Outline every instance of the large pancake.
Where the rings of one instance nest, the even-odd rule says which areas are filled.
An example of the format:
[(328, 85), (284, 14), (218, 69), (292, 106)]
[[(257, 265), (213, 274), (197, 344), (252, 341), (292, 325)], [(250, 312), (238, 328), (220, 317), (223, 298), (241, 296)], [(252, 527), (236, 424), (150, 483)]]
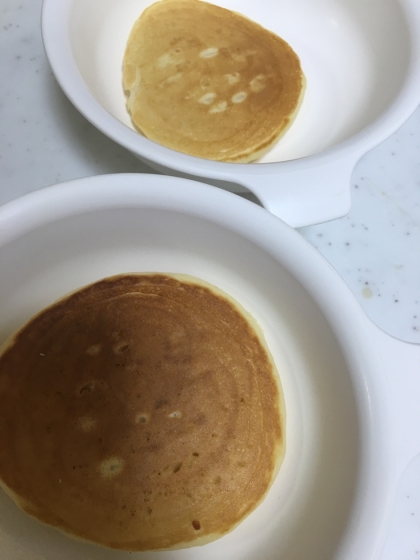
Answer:
[(41, 312), (12, 338), (0, 357), (0, 482), (21, 508), (41, 521), (74, 536), (109, 547), (128, 550), (148, 550), (204, 544), (230, 531), (262, 501), (276, 474), (284, 456), (284, 408), (278, 376), (258, 328), (254, 328), (244, 310), (218, 290), (190, 277), (149, 274), (110, 277), (81, 289)]
[(286, 132), (296, 116), (303, 94), (305, 81), (298, 56), (284, 40), (242, 15), (200, 0), (160, 0), (146, 9), (135, 23), (128, 40), (123, 63), (123, 85), (127, 98), (127, 106), (134, 124), (148, 138), (172, 149), (203, 158), (231, 162), (248, 162), (261, 156)]

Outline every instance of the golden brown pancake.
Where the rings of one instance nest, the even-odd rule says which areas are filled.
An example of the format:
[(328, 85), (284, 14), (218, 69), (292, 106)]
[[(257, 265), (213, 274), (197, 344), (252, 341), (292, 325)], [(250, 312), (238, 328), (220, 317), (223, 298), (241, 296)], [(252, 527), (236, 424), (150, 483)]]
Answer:
[(298, 56), (284, 40), (242, 15), (200, 0), (162, 0), (149, 6), (135, 23), (128, 40), (123, 63), (123, 85), (127, 98), (127, 107), (135, 126), (150, 139), (172, 149), (202, 158), (230, 162), (247, 162), (259, 158), (284, 134), (294, 120), (302, 99), (305, 81)]
[(0, 358), (0, 478), (2, 485), (21, 508), (41, 521), (76, 537), (109, 547), (128, 550), (148, 550), (204, 544), (230, 531), (262, 501), (276, 474), (284, 455), (284, 407), (277, 373), (260, 337), (237, 304), (233, 304), (221, 292), (190, 277), (146, 274), (110, 277), (82, 289), (42, 311), (12, 338)]

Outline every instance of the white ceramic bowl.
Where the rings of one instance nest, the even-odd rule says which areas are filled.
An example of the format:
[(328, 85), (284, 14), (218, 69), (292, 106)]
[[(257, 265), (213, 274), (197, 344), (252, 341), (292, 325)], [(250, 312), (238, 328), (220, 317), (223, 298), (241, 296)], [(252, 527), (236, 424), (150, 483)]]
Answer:
[(280, 472), (264, 503), (230, 534), (203, 548), (129, 555), (76, 542), (24, 515), (4, 494), (0, 493), (0, 557), (9, 560), (122, 560), (132, 559), (177, 560), (252, 560), (377, 560), (387, 531), (393, 487), (393, 447), (388, 417), (388, 403), (381, 364), (375, 350), (368, 325), (359, 305), (337, 274), (299, 234), (264, 209), (223, 190), (182, 179), (153, 175), (123, 174), (82, 179), (32, 193), (0, 207), (0, 343), (39, 310), (70, 291), (108, 275), (125, 272), (154, 271), (188, 273), (212, 282), (236, 298), (260, 322), (281, 375), (287, 408), (287, 454)]
[(285, 38), (299, 55), (307, 78), (307, 89), (301, 110), (294, 124), (283, 138), (258, 164), (233, 164), (203, 160), (168, 149), (145, 138), (134, 131), (126, 109), (122, 85), (122, 61), (127, 37), (134, 22), (151, 0), (44, 0), (42, 26), (45, 49), (53, 70), (63, 90), (78, 109), (100, 130), (156, 169), (171, 174), (202, 178), (234, 191), (250, 189), (269, 210), (293, 226), (304, 226), (342, 216), (350, 210), (350, 176), (356, 161), (367, 151), (395, 131), (415, 109), (420, 101), (420, 4), (417, 0), (217, 0), (216, 4), (241, 12)]

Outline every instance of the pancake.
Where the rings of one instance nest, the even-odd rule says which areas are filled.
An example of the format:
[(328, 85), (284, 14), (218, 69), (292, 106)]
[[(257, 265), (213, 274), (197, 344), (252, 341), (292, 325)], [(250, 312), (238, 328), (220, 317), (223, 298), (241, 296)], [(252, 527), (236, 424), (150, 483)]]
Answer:
[(299, 109), (303, 94), (305, 81), (298, 56), (283, 39), (242, 15), (200, 0), (162, 0), (149, 6), (135, 23), (128, 39), (123, 62), (123, 85), (127, 98), (127, 107), (135, 127), (151, 140), (178, 151), (206, 159), (230, 162), (248, 162), (259, 158), (276, 143), (291, 125)]
[(261, 503), (276, 475), (285, 453), (284, 406), (279, 378), (258, 326), (240, 306), (217, 288), (191, 277), (159, 274), (133, 274), (107, 278), (74, 292), (35, 316), (8, 342), (0, 357), (0, 478), (2, 486), (24, 511), (72, 536), (111, 548), (134, 551), (177, 548), (207, 543), (230, 531)]

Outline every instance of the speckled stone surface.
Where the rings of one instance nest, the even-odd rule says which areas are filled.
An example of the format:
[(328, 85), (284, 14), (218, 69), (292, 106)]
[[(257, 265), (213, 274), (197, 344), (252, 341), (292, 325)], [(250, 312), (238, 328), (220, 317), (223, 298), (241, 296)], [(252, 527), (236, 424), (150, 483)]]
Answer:
[[(398, 467), (397, 474), (401, 474), (390, 532), (381, 560), (412, 560), (420, 558), (420, 461), (415, 457), (420, 448), (420, 346), (404, 343), (399, 340), (420, 344), (420, 108), (399, 131), (361, 159), (354, 170), (351, 185), (353, 206), (348, 216), (328, 223), (299, 229), (300, 233), (321, 253), (342, 276), (370, 319), (384, 331), (372, 327), (374, 337), (383, 356), (393, 399), (393, 411), (396, 429)], [(53, 77), (44, 53), (40, 30), (41, 0), (1, 0), (0, 12), (0, 204), (44, 186), (79, 177), (118, 172), (154, 172), (136, 158), (100, 133), (84, 119), (64, 96)]]
[(373, 322), (390, 334), (405, 341), (420, 343), (420, 108), (392, 137), (366, 155), (358, 162), (352, 177), (352, 209), (347, 217), (324, 224), (300, 229), (302, 235), (320, 251), (339, 272), (356, 296), (364, 310)]

